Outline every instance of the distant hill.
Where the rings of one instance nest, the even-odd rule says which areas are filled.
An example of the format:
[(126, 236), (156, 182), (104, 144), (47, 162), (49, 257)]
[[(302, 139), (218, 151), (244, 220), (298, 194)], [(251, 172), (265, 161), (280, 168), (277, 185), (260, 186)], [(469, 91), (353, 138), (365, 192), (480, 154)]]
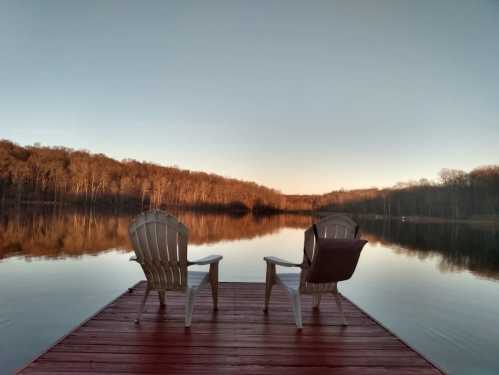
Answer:
[(438, 183), (425, 180), (396, 186), (388, 189), (364, 189), (345, 191), (334, 191), (321, 195), (285, 195), (276, 190), (252, 182), (223, 177), (215, 174), (187, 170), (128, 159), (121, 162), (103, 155), (62, 147), (20, 146), (8, 140), (0, 140), (0, 204), (39, 203), (141, 208), (173, 206), (209, 210), (226, 210), (264, 212), (329, 210), (356, 213), (368, 213), (395, 216), (408, 216), (412, 215), (463, 218), (479, 215), (499, 215), (499, 166), (479, 167), (468, 173), (455, 170), (442, 170), (441, 179)]

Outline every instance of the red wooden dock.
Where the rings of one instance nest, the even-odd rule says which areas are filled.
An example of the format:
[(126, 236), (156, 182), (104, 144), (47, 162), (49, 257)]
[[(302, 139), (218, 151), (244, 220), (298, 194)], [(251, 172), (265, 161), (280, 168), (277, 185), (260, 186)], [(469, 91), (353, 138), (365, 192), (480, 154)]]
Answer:
[(344, 299), (345, 313), (350, 325), (342, 328), (333, 298), (324, 298), (319, 312), (312, 309), (311, 296), (302, 296), (302, 303), (304, 328), (301, 332), (295, 329), (290, 302), (284, 290), (278, 286), (274, 287), (268, 315), (263, 313), (264, 283), (221, 283), (219, 293), (219, 310), (213, 313), (209, 287), (202, 290), (196, 300), (191, 329), (183, 328), (184, 308), (183, 294), (168, 293), (166, 309), (160, 309), (158, 298), (153, 295), (149, 299), (140, 325), (134, 325), (133, 320), (145, 287), (144, 281), (134, 287), (132, 292), (126, 292), (74, 330), (19, 372), (23, 374), (54, 374), (67, 373), (85, 375), (101, 373), (186, 374), (363, 374), (443, 374), (438, 369), (349, 301)]

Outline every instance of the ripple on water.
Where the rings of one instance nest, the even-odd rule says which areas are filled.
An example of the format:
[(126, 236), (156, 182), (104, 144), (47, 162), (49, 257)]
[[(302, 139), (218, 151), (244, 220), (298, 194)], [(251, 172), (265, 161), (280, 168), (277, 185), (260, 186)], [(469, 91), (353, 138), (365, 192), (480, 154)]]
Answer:
[(5, 318), (1, 316), (0, 317), (0, 329), (4, 328), (8, 326), (12, 325), (12, 321), (9, 319)]

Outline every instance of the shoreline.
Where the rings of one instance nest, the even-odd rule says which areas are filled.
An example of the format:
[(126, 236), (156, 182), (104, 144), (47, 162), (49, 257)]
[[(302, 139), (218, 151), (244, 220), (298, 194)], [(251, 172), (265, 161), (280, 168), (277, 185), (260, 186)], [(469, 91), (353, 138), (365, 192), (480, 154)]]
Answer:
[[(187, 211), (212, 214), (223, 214), (240, 216), (250, 214), (256, 216), (291, 215), (303, 215), (319, 217), (324, 217), (331, 214), (344, 214), (362, 219), (375, 220), (394, 220), (411, 223), (453, 223), (476, 224), (499, 224), (499, 215), (477, 215), (467, 218), (452, 218), (420, 216), (416, 215), (398, 216), (389, 216), (371, 213), (360, 213), (314, 210), (287, 210), (266, 208), (258, 209), (243, 209), (231, 207), (201, 206), (184, 206), (166, 205), (159, 208), (162, 209), (176, 211)], [(49, 201), (23, 201), (19, 203), (9, 202), (3, 201), (0, 205), (1, 210), (14, 210), (35, 208), (49, 208), (82, 210), (96, 212), (139, 212), (150, 209), (149, 207), (142, 208), (130, 206), (113, 206), (91, 205), (83, 205), (76, 203), (65, 203)]]

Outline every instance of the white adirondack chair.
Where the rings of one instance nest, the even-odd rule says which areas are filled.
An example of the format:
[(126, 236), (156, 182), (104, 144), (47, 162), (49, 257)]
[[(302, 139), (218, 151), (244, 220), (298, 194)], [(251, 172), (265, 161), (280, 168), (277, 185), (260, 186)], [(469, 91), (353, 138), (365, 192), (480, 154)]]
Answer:
[[(194, 298), (197, 292), (204, 284), (211, 283), (214, 310), (217, 310), (218, 294), (218, 265), (223, 256), (217, 255), (211, 255), (193, 262), (187, 260), (188, 229), (173, 216), (160, 210), (153, 210), (139, 214), (129, 226), (129, 234), (136, 256), (130, 258), (131, 261), (136, 261), (141, 265), (147, 280), (146, 291), (138, 312), (135, 323), (139, 323), (150, 290), (158, 291), (161, 306), (165, 306), (165, 292), (170, 291), (185, 291), (186, 295), (185, 316), (185, 327), (191, 326)], [(198, 272), (188, 271), (189, 265), (210, 265), (209, 272)]]
[[(266, 279), (265, 302), (264, 312), (267, 312), (273, 285), (277, 283), (285, 287), (291, 299), (295, 322), (298, 329), (302, 329), (300, 294), (313, 294), (314, 308), (319, 308), (322, 295), (331, 293), (335, 298), (336, 304), (341, 315), (343, 325), (347, 325), (342, 307), (340, 295), (337, 285), (338, 281), (344, 280), (337, 269), (339, 267), (343, 269), (351, 267), (351, 273), (355, 269), (360, 251), (350, 259), (350, 255), (338, 260), (340, 264), (320, 264), (316, 261), (318, 256), (318, 251), (315, 251), (315, 238), (313, 226), (305, 230), (304, 251), (303, 263), (293, 263), (273, 256), (263, 257), (267, 264)], [(335, 214), (322, 219), (315, 224), (319, 238), (356, 239), (360, 237), (358, 226), (353, 220), (346, 216)], [(314, 270), (327, 273), (329, 279), (323, 283), (312, 283), (307, 281), (307, 275)], [(301, 269), (300, 273), (276, 273), (276, 266), (289, 267), (297, 267)]]

